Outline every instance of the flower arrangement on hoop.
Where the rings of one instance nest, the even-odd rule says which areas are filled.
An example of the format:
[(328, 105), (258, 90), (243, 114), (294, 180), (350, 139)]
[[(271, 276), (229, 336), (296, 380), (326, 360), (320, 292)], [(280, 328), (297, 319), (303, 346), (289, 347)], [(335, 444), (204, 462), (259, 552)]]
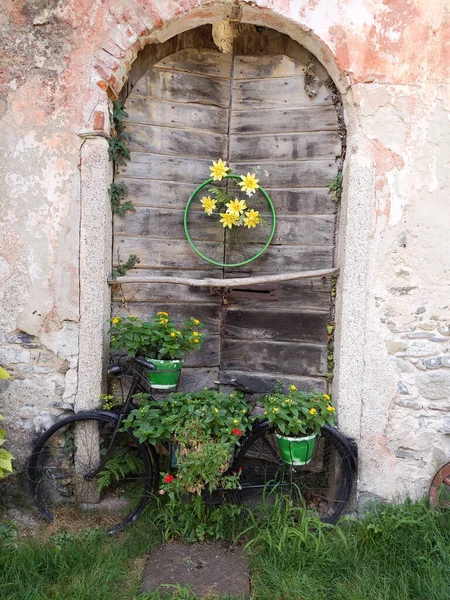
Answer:
[[(240, 188), (233, 193), (227, 190), (211, 185), (208, 190), (208, 195), (204, 196), (200, 199), (201, 204), (205, 212), (209, 216), (215, 216), (219, 215), (221, 224), (225, 228), (231, 229), (237, 227), (243, 226), (249, 229), (255, 228), (260, 224), (267, 225), (263, 219), (259, 211), (252, 208), (250, 199), (256, 192), (260, 188), (259, 181), (256, 177), (255, 173), (248, 172), (247, 175), (240, 175), (240, 180), (237, 181), (237, 186)], [(212, 180), (220, 182), (231, 175), (231, 169), (227, 167), (226, 162), (221, 159), (214, 161), (210, 168)], [(248, 198), (240, 197), (243, 193)]]

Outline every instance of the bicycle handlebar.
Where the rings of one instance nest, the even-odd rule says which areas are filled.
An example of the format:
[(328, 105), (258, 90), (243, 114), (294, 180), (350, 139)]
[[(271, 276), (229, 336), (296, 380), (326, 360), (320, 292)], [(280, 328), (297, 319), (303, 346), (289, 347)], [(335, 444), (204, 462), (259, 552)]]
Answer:
[(134, 362), (148, 370), (154, 371), (156, 370), (156, 366), (152, 363), (143, 358), (134, 357)]

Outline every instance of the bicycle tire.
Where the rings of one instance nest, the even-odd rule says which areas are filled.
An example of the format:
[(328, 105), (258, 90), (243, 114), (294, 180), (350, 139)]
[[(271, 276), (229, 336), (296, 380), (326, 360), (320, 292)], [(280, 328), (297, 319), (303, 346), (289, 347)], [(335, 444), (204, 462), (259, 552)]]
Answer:
[(35, 445), (28, 464), (29, 487), (33, 501), (43, 519), (66, 527), (72, 522), (81, 527), (106, 526), (109, 533), (118, 532), (137, 519), (153, 496), (158, 480), (157, 460), (153, 449), (145, 444), (140, 444), (130, 432), (118, 431), (111, 457), (102, 471), (92, 479), (86, 480), (85, 475), (98, 467), (101, 454), (106, 450), (108, 441), (117, 422), (118, 414), (91, 411), (75, 414), (61, 420), (44, 432)]
[(274, 434), (267, 424), (265, 427), (257, 426), (244, 439), (232, 465), (232, 471), (241, 470), (241, 488), (237, 493), (237, 499), (239, 503), (252, 505), (273, 500), (273, 494), (288, 495), (295, 503), (300, 504), (317, 516), (324, 522), (335, 523), (344, 512), (351, 498), (354, 482), (355, 462), (353, 453), (345, 438), (336, 429), (326, 426), (322, 430), (316, 441), (313, 458), (309, 464), (298, 466), (289, 465), (282, 460)]

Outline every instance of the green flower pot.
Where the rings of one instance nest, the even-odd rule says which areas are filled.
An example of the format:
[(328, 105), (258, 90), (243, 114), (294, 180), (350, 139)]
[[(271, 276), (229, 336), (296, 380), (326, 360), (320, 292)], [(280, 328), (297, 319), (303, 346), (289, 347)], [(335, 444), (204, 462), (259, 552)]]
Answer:
[(313, 457), (315, 444), (316, 434), (303, 437), (289, 437), (276, 433), (277, 440), (282, 458), (287, 464), (296, 465), (304, 465), (310, 462)]
[(147, 371), (148, 380), (152, 388), (168, 391), (176, 389), (182, 369), (182, 359), (173, 360), (169, 360), (147, 359), (156, 366), (156, 371)]

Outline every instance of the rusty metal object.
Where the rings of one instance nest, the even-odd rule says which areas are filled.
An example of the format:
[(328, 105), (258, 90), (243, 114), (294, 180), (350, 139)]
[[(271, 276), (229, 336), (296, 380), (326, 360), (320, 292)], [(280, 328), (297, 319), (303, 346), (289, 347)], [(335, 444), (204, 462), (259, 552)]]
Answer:
[(446, 506), (450, 506), (450, 463), (447, 463), (437, 471), (430, 486), (429, 497), (430, 506), (435, 507), (440, 503), (441, 497), (441, 489), (444, 493), (442, 499)]

